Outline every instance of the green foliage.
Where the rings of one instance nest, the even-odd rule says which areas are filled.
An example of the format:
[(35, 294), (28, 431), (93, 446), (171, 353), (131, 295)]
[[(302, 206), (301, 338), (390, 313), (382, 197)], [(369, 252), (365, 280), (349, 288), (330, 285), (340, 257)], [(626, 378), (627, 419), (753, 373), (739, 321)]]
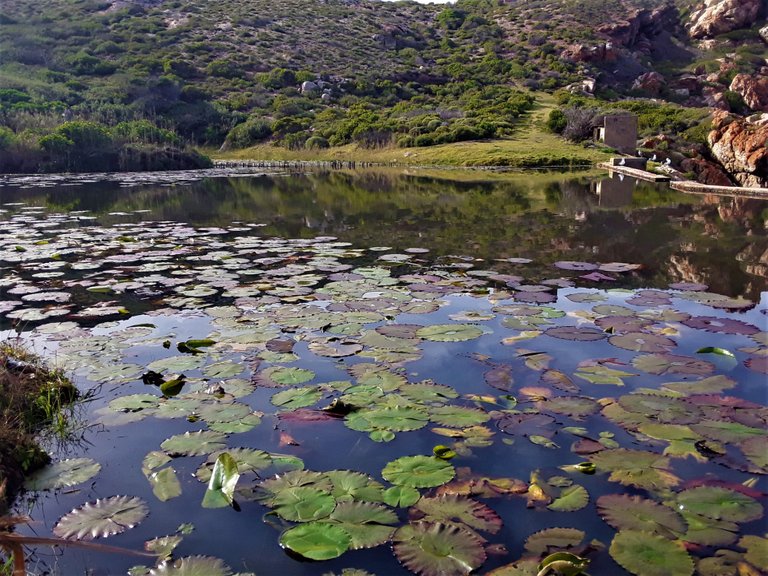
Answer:
[(564, 113), (558, 109), (554, 109), (549, 114), (546, 122), (546, 126), (549, 131), (558, 134), (562, 134), (567, 125), (567, 119)]
[(248, 120), (232, 128), (226, 137), (225, 146), (235, 148), (245, 148), (253, 145), (269, 137), (272, 133), (272, 129), (269, 122), (260, 118), (249, 118)]

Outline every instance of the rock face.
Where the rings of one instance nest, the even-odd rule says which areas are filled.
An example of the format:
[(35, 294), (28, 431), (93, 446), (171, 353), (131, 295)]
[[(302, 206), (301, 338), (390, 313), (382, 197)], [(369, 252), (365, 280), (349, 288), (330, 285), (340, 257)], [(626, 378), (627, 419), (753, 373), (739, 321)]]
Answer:
[(733, 183), (719, 166), (703, 158), (687, 158), (681, 161), (680, 166), (681, 170), (694, 173), (696, 177), (697, 182), (704, 184), (719, 186), (732, 186)]
[(746, 74), (737, 74), (731, 83), (729, 89), (740, 94), (748, 106), (755, 111), (768, 112), (768, 76), (763, 75), (757, 76), (753, 76)]
[(743, 186), (752, 187), (768, 187), (768, 116), (764, 114), (756, 121), (749, 122), (744, 118), (733, 116), (721, 111), (715, 111), (712, 124), (713, 129), (708, 136), (708, 141), (712, 154), (723, 166), (730, 175)]
[(651, 96), (657, 96), (665, 84), (665, 79), (660, 73), (653, 71), (644, 74), (638, 77), (633, 83), (632, 88), (636, 90), (640, 90)]
[(750, 26), (755, 23), (761, 7), (761, 0), (705, 0), (703, 7), (692, 13), (689, 34), (692, 38), (705, 38)]

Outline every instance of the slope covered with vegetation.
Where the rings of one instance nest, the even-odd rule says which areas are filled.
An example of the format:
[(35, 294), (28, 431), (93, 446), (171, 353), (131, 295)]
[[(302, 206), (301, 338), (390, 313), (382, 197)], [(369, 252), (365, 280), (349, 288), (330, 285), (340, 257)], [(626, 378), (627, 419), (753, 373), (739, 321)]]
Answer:
[[(686, 42), (679, 9), (658, 0), (531, 0), (507, 3), (494, 0), (462, 0), (451, 6), (365, 0), (245, 0), (241, 2), (213, 2), (209, 0), (40, 0), (6, 0), (0, 8), (0, 147), (4, 152), (2, 170), (71, 169), (162, 168), (175, 162), (188, 166), (203, 165), (203, 160), (181, 151), (185, 144), (234, 150), (265, 142), (294, 150), (321, 149), (353, 143), (362, 148), (422, 147), (463, 141), (510, 138), (521, 128), (518, 119), (535, 107), (531, 90), (554, 91), (589, 84), (589, 97), (599, 101), (646, 94), (631, 83), (636, 76), (656, 67), (679, 77), (704, 57)], [(661, 97), (682, 102), (681, 94), (668, 89)], [(749, 64), (756, 58), (753, 48), (742, 55)], [(686, 128), (694, 127), (703, 115), (695, 113)], [(662, 115), (680, 114), (663, 108)]]

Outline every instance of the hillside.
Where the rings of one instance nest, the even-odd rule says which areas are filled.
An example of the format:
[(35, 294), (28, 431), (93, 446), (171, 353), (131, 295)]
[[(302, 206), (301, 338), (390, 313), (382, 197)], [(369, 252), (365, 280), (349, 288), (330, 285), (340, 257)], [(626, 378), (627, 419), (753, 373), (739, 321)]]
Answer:
[[(531, 91), (561, 92), (558, 101), (563, 107), (588, 105), (598, 110), (625, 98), (655, 97), (662, 101), (641, 108), (641, 125), (648, 135), (688, 130), (703, 145), (705, 106), (715, 106), (743, 113), (768, 107), (768, 96), (752, 97), (753, 87), (734, 92), (731, 83), (736, 75), (758, 75), (768, 53), (760, 36), (757, 13), (734, 30), (705, 29), (703, 41), (689, 37), (696, 4), (681, 0), (675, 5), (659, 0), (516, 0), (460, 0), (456, 5), (424, 5), (411, 2), (378, 2), (371, 0), (244, 0), (239, 2), (200, 0), (40, 0), (4, 0), (0, 12), (0, 125), (0, 145), (23, 166), (26, 153), (54, 160), (70, 148), (88, 144), (93, 125), (62, 132), (57, 126), (66, 121), (89, 121), (106, 127), (113, 146), (181, 147), (182, 143), (232, 150), (266, 142), (292, 150), (314, 150), (353, 144), (363, 148), (417, 148), (463, 141), (513, 138), (535, 101)], [(664, 100), (700, 111), (690, 112), (665, 104)], [(757, 0), (720, 0), (745, 3)]]

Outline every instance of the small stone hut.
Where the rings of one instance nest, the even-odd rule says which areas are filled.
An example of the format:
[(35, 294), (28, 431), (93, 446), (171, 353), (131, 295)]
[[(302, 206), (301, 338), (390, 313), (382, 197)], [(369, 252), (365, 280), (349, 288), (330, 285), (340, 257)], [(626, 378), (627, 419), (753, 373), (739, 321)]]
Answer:
[(604, 116), (603, 124), (594, 128), (594, 140), (625, 154), (635, 155), (637, 150), (638, 126), (638, 120), (636, 115), (625, 113), (623, 114), (612, 114)]

